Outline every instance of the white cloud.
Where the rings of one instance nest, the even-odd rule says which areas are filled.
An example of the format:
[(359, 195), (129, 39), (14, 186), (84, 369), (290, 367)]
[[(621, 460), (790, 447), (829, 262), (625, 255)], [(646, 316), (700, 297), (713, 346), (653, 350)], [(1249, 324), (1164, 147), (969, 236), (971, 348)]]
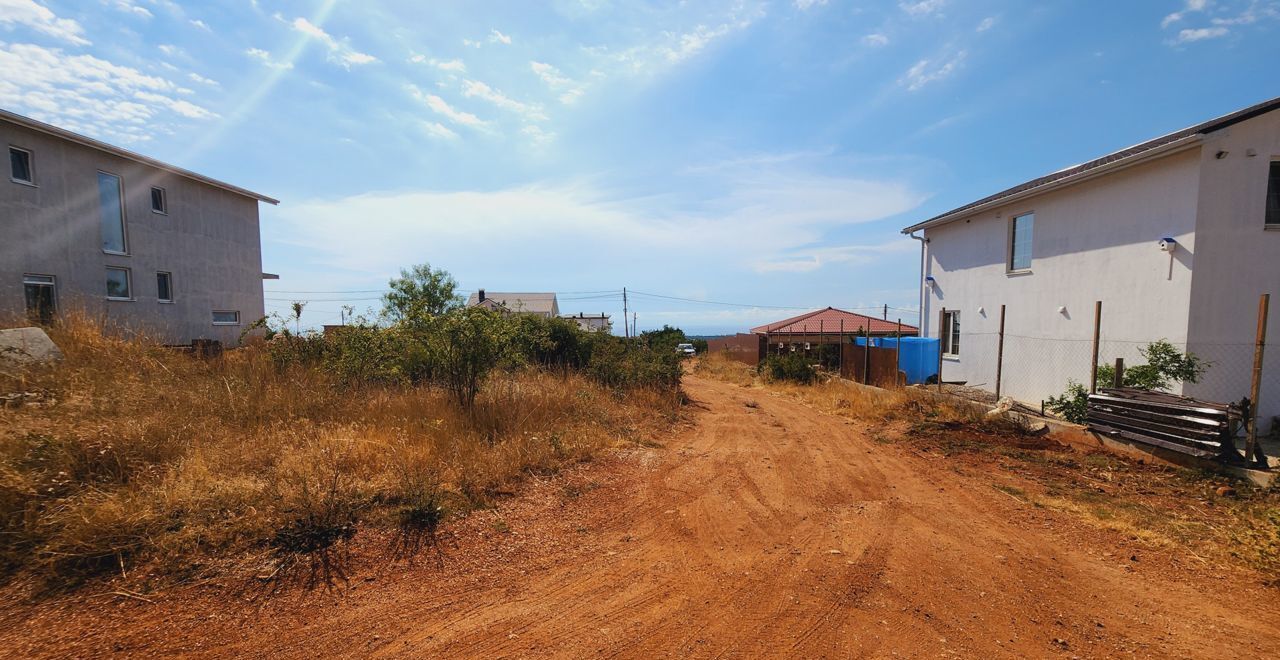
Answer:
[(443, 71), (454, 73), (466, 73), (466, 68), (465, 64), (461, 59), (443, 60), (432, 58), (419, 54), (414, 54), (408, 59), (411, 63), (428, 65)]
[(200, 75), (194, 72), (188, 73), (188, 78), (194, 82), (195, 82), (213, 87), (218, 87), (221, 85), (217, 81)]
[(822, 6), (827, 4), (828, 0), (793, 0), (793, 5), (802, 11), (807, 10), (815, 6)]
[(252, 58), (260, 61), (265, 65), (271, 68), (287, 70), (294, 68), (291, 62), (274, 60), (272, 53), (263, 49), (255, 48), (250, 48), (245, 51), (245, 54)]
[(147, 9), (139, 5), (133, 0), (113, 0), (112, 5), (117, 9), (121, 11), (145, 18), (152, 18), (153, 14)]
[(531, 69), (551, 90), (560, 92), (559, 99), (563, 104), (569, 105), (577, 101), (585, 92), (585, 86), (580, 84), (564, 75), (554, 66), (543, 62), (531, 61), (530, 65)]
[(985, 17), (979, 24), (976, 29), (977, 32), (984, 32), (994, 27), (997, 21), (996, 17)]
[(172, 57), (183, 54), (183, 50), (173, 44), (160, 44), (158, 49), (167, 56)]
[(1218, 27), (1206, 28), (1184, 29), (1180, 31), (1173, 41), (1176, 44), (1188, 43), (1218, 38), (1226, 36), (1229, 32), (1228, 28), (1219, 26)]
[(967, 51), (960, 51), (944, 61), (925, 59), (919, 61), (908, 70), (899, 83), (905, 86), (911, 91), (916, 91), (931, 83), (943, 80), (949, 77), (960, 67), (967, 55)]
[(922, 17), (937, 14), (946, 4), (946, 0), (928, 0), (908, 1), (904, 0), (899, 2), (899, 7), (908, 14), (914, 17)]
[[(316, 250), (317, 260), (343, 270), (380, 276), (450, 245), (444, 266), (457, 274), (481, 273), (494, 278), (538, 271), (548, 255), (577, 255), (583, 269), (623, 260), (638, 268), (685, 263), (732, 272), (803, 271), (840, 263), (861, 263), (881, 256), (896, 259), (915, 245), (906, 239), (884, 245), (815, 247), (830, 229), (884, 218), (916, 208), (923, 197), (900, 183), (808, 174), (772, 167), (761, 169), (729, 168), (713, 186), (724, 193), (687, 207), (666, 196), (621, 197), (587, 183), (536, 184), (488, 191), (374, 193), (329, 200), (312, 200), (280, 209), (284, 221), (273, 229), (274, 239)], [(360, 231), (352, 232), (352, 218), (360, 218)], [(710, 254), (704, 246), (717, 245)]]
[(1174, 23), (1181, 21), (1189, 14), (1204, 11), (1207, 5), (1207, 0), (1186, 0), (1182, 10), (1169, 14), (1162, 19), (1161, 27), (1165, 28)]
[(124, 142), (146, 141), (155, 133), (166, 131), (170, 119), (211, 119), (218, 115), (197, 104), (173, 97), (184, 90), (171, 81), (89, 55), (70, 55), (59, 49), (29, 44), (0, 44), (0, 105), (69, 129)]
[(212, 31), (210, 27), (202, 20), (198, 19), (192, 19), (188, 21), (190, 24), (198, 29), (208, 32)]
[(316, 25), (304, 18), (298, 17), (291, 24), (293, 29), (318, 41), (329, 51), (328, 60), (349, 69), (354, 65), (364, 65), (378, 62), (377, 58), (372, 55), (358, 51), (350, 46), (347, 39), (338, 40)]
[(881, 47), (887, 45), (890, 40), (886, 35), (879, 33), (873, 33), (863, 36), (860, 42), (864, 45), (872, 47)]
[(489, 38), (490, 43), (501, 43), (505, 45), (510, 45), (512, 41), (511, 37), (503, 33), (496, 29), (492, 29)]
[(458, 138), (458, 134), (454, 131), (437, 122), (424, 122), (422, 126), (427, 135), (434, 138), (450, 140)]
[(58, 17), (46, 7), (32, 0), (0, 0), (0, 26), (23, 26), (45, 35), (76, 45), (89, 45), (89, 41), (83, 37), (84, 31), (82, 27), (77, 21)]
[(497, 90), (482, 82), (471, 80), (465, 80), (463, 87), (463, 95), (468, 98), (479, 98), (489, 102), (499, 107), (519, 114), (531, 121), (546, 121), (547, 117), (540, 107), (514, 100)]
[(423, 103), (434, 112), (448, 119), (453, 123), (474, 128), (483, 128), (488, 124), (473, 114), (457, 110), (452, 107), (442, 98), (436, 95), (425, 93), (417, 87), (410, 85), (408, 89), (412, 96)]

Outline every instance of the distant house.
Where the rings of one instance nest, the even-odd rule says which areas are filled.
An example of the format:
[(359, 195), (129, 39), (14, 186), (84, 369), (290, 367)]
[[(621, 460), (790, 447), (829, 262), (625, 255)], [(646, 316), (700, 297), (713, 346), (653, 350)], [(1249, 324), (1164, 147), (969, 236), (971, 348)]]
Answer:
[(526, 292), (522, 293), (490, 292), (481, 289), (469, 296), (467, 306), (484, 306), (495, 310), (499, 305), (510, 313), (535, 315), (547, 318), (553, 318), (560, 315), (557, 298), (555, 293)]
[[(1143, 362), (1136, 349), (1162, 338), (1212, 363), (1199, 383), (1176, 386), (1181, 394), (1222, 402), (1237, 401), (1249, 394), (1260, 293), (1280, 294), (1280, 101), (1279, 97), (1020, 184), (903, 229), (922, 241), (921, 318), (926, 334), (942, 338), (944, 380), (991, 388), (995, 381), (1000, 308), (1006, 305), (1003, 393), (1033, 404), (1064, 390), (1069, 378), (1088, 385), (1096, 301), (1102, 300), (1100, 363), (1123, 357), (1129, 365)], [(1259, 426), (1280, 413), (1280, 351), (1267, 346)], [(1280, 346), (1280, 320), (1273, 303), (1268, 344)]]
[(752, 334), (765, 337), (771, 351), (783, 350), (795, 346), (802, 348), (819, 344), (847, 343), (866, 333), (873, 337), (891, 337), (900, 332), (902, 336), (914, 336), (918, 334), (917, 327), (887, 320), (828, 307), (751, 329)]
[(592, 315), (581, 313), (575, 315), (566, 315), (561, 318), (575, 322), (583, 331), (599, 331), (610, 332), (612, 328), (610, 316), (602, 313), (597, 315)]
[(0, 315), (25, 315), (34, 322), (47, 323), (66, 310), (81, 310), (113, 324), (144, 330), (163, 342), (186, 343), (198, 338), (237, 343), (244, 329), (264, 315), (263, 279), (275, 278), (262, 272), (259, 203), (277, 204), (275, 199), (35, 120), (0, 109), (0, 144), (7, 150), (0, 182)]

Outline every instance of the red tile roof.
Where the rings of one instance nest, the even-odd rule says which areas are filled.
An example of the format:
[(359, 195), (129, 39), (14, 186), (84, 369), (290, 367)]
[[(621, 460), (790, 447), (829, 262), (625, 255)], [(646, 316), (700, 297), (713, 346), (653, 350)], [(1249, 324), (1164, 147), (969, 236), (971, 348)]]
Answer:
[[(842, 331), (847, 334), (855, 334), (865, 327), (871, 334), (892, 334), (899, 328), (896, 322), (829, 307), (751, 329), (754, 334), (838, 334)], [(918, 328), (903, 323), (902, 330), (904, 335), (918, 334)]]

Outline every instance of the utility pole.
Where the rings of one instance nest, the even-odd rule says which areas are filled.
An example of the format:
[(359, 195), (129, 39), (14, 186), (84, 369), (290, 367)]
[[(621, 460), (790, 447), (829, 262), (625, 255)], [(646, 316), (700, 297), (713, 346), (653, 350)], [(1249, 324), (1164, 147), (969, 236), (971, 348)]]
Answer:
[(629, 314), (627, 304), (627, 291), (625, 286), (623, 290), (624, 313), (623, 317), (624, 331), (624, 336), (628, 338), (630, 337), (630, 327), (627, 322)]
[(632, 322), (631, 335), (635, 337), (639, 337), (638, 328), (638, 322), (637, 318), (638, 314), (636, 312), (632, 312)]
[(887, 315), (888, 307), (886, 302), (883, 307), (883, 320), (887, 320)]

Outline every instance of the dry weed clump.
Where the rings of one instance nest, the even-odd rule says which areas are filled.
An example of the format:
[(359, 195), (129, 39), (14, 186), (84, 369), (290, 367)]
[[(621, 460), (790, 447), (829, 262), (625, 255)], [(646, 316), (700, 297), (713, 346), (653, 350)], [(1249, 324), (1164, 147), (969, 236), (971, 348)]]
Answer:
[(66, 356), (59, 366), (0, 374), (0, 392), (40, 391), (42, 403), (0, 410), (0, 580), (22, 575), (44, 578), (55, 586), (103, 573), (185, 578), (228, 570), (328, 584), (344, 579), (343, 556), (363, 525), (394, 529), (399, 545), (391, 551), (402, 558), (434, 546), (443, 519), (509, 491), (525, 474), (550, 472), (616, 444), (659, 431), (677, 415), (674, 393), (639, 389), (624, 397), (575, 372), (549, 373), (531, 367), (501, 371), (483, 385), (472, 411), (461, 410), (446, 391), (406, 382), (357, 382), (315, 364), (274, 362), (261, 342), (206, 361), (172, 351), (144, 337), (115, 338), (91, 319), (71, 317), (49, 331)]

